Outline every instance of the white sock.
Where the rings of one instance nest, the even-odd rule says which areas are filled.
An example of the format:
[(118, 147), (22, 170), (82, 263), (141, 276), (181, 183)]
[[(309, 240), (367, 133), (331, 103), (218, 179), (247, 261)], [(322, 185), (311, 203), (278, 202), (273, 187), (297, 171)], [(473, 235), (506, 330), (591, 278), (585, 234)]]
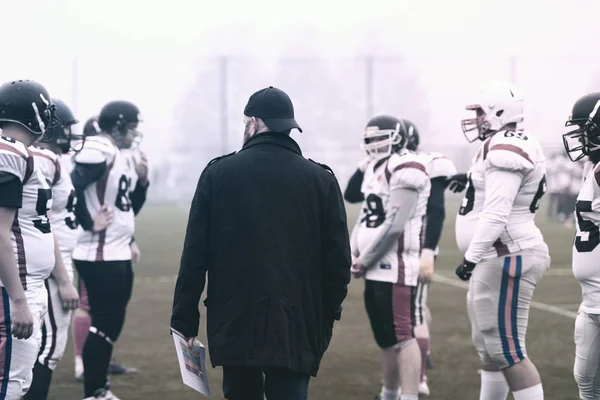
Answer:
[(77, 375), (79, 375), (83, 374), (84, 370), (84, 367), (82, 357), (78, 356), (75, 356), (74, 364), (75, 368), (74, 367), (76, 376)]
[(541, 383), (534, 386), (524, 389), (513, 392), (514, 400), (544, 400), (544, 394), (542, 385)]
[(381, 393), (380, 398), (381, 396), (381, 400), (397, 400), (398, 398), (398, 390), (396, 389), (388, 389), (384, 387), (383, 386)]
[(481, 383), (479, 400), (490, 400), (507, 399), (510, 390), (503, 373), (499, 371), (489, 371), (481, 370)]
[(411, 395), (405, 394), (400, 396), (400, 400), (419, 400), (419, 396), (417, 395)]

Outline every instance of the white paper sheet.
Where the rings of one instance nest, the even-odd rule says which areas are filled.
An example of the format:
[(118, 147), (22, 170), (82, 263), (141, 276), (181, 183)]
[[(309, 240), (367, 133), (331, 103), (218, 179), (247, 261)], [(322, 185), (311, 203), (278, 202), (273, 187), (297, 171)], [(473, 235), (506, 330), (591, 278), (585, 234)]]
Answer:
[(196, 339), (192, 347), (189, 346), (184, 336), (176, 330), (171, 329), (174, 341), (182, 377), (183, 383), (211, 399), (211, 396), (206, 369), (206, 349), (202, 343)]

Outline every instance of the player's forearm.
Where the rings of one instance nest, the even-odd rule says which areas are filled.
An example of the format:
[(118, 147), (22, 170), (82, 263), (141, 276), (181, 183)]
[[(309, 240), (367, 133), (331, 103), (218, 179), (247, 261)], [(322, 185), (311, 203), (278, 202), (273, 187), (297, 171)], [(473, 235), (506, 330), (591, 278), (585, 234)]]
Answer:
[(404, 228), (415, 208), (418, 198), (418, 191), (405, 188), (396, 188), (391, 191), (389, 203), (389, 211), (386, 216), (385, 220), (380, 228), (379, 233), (370, 244), (365, 251), (361, 252), (360, 257), (361, 264), (366, 268), (370, 268), (383, 258), (384, 255), (392, 249), (399, 239), (404, 230)]
[(436, 178), (431, 180), (431, 189), (428, 201), (426, 214), (425, 237), (423, 248), (435, 250), (438, 245), (442, 232), (445, 216), (445, 202), (444, 195), (446, 183), (446, 178)]
[(357, 169), (350, 179), (348, 183), (347, 187), (344, 193), (344, 198), (347, 202), (352, 203), (356, 203), (364, 201), (364, 196), (361, 190), (362, 184), (364, 177), (364, 172), (359, 169)]
[(69, 277), (68, 273), (64, 264), (60, 250), (58, 239), (54, 233), (54, 244), (55, 264), (52, 273), (53, 278), (61, 285), (67, 283), (71, 283)]
[(500, 170), (493, 170), (485, 174), (485, 179), (489, 184), (486, 183), (486, 198), (482, 215), (479, 220), (475, 233), (465, 254), (465, 259), (471, 262), (476, 263), (480, 262), (483, 256), (489, 252), (504, 230), (508, 221), (517, 194), (522, 181), (522, 177), (516, 173)]
[(137, 215), (145, 203), (147, 196), (147, 191), (149, 186), (149, 182), (144, 182), (138, 181), (134, 190), (130, 195), (130, 199), (132, 203), (132, 208), (134, 212), (134, 215)]
[(25, 293), (19, 276), (18, 269), (15, 259), (14, 251), (9, 233), (2, 233), (0, 236), (0, 279), (10, 298), (13, 302), (26, 301)]

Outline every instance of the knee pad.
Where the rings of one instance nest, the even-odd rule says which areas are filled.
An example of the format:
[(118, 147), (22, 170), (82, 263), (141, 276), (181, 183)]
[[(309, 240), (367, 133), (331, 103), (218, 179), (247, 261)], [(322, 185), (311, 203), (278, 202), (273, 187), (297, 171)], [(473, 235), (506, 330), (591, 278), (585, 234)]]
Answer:
[(113, 338), (103, 331), (99, 330), (98, 328), (94, 326), (90, 326), (89, 331), (91, 332), (90, 333), (94, 334), (103, 339), (109, 344), (112, 346), (115, 340)]

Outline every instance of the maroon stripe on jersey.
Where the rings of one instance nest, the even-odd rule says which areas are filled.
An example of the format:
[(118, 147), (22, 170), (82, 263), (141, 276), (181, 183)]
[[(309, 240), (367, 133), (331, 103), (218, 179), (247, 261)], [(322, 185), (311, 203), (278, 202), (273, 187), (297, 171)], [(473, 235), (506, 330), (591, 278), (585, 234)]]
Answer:
[(106, 238), (106, 229), (99, 233), (99, 241), (96, 254), (95, 261), (97, 262), (104, 261), (103, 256), (103, 252), (105, 244)]
[(427, 175), (426, 171), (425, 166), (420, 163), (412, 161), (411, 161), (400, 164), (394, 168), (393, 172), (395, 172), (399, 170), (407, 168), (411, 168), (416, 169), (421, 171)]
[(13, 220), (12, 232), (15, 237), (15, 239), (17, 250), (17, 261), (20, 279), (24, 290), (27, 290), (27, 283), (26, 278), (27, 274), (26, 257), (25, 253), (24, 242), (22, 233), (21, 228), (18, 221), (18, 209)]
[(26, 171), (23, 183), (24, 185), (29, 180), (33, 173), (34, 169), (34, 159), (30, 152), (29, 156), (26, 160), (27, 164), (26, 167)]
[(398, 248), (397, 252), (398, 258), (398, 283), (402, 282), (402, 284), (404, 284), (405, 276), (405, 270), (406, 266), (405, 266), (403, 258), (404, 246), (404, 231), (400, 236), (398, 240)]
[[(97, 182), (96, 187), (98, 198), (101, 205), (104, 205), (105, 196), (108, 179), (111, 170), (113, 166), (113, 162), (109, 165), (108, 165), (101, 179)], [(98, 241), (98, 245), (95, 260), (96, 262), (103, 261), (103, 254), (106, 238), (106, 229), (99, 233)]]
[(56, 159), (55, 164), (55, 172), (53, 180), (51, 185), (53, 186), (57, 184), (60, 178), (61, 174), (61, 165), (58, 159)]
[(533, 164), (535, 164), (533, 162), (527, 153), (520, 148), (514, 145), (508, 144), (495, 144), (490, 150), (490, 151), (497, 150), (503, 150), (513, 152), (521, 156)]
[(40, 157), (44, 158), (53, 162), (55, 162), (55, 160), (51, 157), (46, 154), (38, 152), (33, 151), (30, 153), (34, 156)]
[(104, 199), (109, 175), (111, 170), (113, 166), (113, 162), (111, 164), (107, 166), (103, 175), (100, 179), (96, 184), (97, 195), (100, 203), (102, 205), (104, 205)]
[(506, 245), (502, 243), (502, 241), (498, 238), (493, 244), (493, 246), (495, 249), (499, 257), (508, 255), (509, 254), (509, 250), (507, 246)]
[(487, 156), (488, 150), (489, 152), (489, 147), (491, 139), (491, 138), (485, 141), (483, 148), (483, 160), (485, 160)]
[(13, 153), (23, 158), (23, 159), (27, 161), (27, 156), (28, 155), (24, 154), (14, 147), (4, 143), (0, 143), (0, 150), (5, 150)]

